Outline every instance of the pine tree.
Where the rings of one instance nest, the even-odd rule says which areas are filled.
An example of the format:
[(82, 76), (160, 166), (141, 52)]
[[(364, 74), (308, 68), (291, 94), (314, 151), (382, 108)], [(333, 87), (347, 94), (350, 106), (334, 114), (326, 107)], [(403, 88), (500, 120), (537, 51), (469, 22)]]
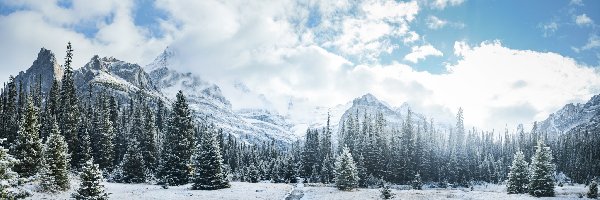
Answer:
[(156, 172), (157, 162), (158, 150), (156, 146), (156, 140), (157, 132), (154, 119), (154, 115), (148, 106), (145, 106), (144, 112), (145, 116), (144, 129), (143, 133), (140, 139), (140, 149), (142, 152), (142, 156), (144, 160), (145, 167), (152, 173)]
[(55, 122), (52, 131), (45, 145), (44, 158), (44, 172), (42, 176), (42, 180), (46, 180), (45, 185), (45, 190), (48, 191), (53, 192), (54, 188), (57, 191), (64, 191), (69, 189), (70, 185), (68, 174), (69, 166), (69, 158), (67, 145), (63, 136), (59, 132), (58, 126)]
[(414, 178), (411, 184), (411, 185), (414, 190), (422, 190), (422, 186), (423, 186), (422, 180), (420, 174), (421, 173), (416, 173), (418, 174), (415, 174)]
[(336, 161), (336, 187), (340, 190), (344, 190), (348, 191), (353, 189), (357, 187), (359, 178), (358, 173), (351, 154), (348, 148), (344, 147), (341, 154)]
[(15, 170), (21, 177), (28, 177), (34, 175), (38, 172), (40, 166), (42, 155), (42, 146), (41, 141), (39, 138), (39, 131), (40, 125), (39, 125), (37, 108), (34, 107), (30, 97), (28, 97), (27, 106), (19, 124), (19, 129), (17, 139), (11, 151), (19, 161), (15, 166)]
[(258, 183), (258, 182), (260, 179), (260, 175), (259, 170), (256, 166), (256, 164), (251, 164), (248, 170), (248, 181), (252, 183)]
[(554, 196), (554, 181), (553, 183), (554, 165), (551, 163), (552, 159), (552, 154), (550, 148), (545, 146), (544, 141), (540, 140), (537, 145), (535, 154), (532, 158), (531, 169), (531, 173), (530, 181), (528, 187), (530, 194), (537, 197), (550, 197)]
[(126, 183), (142, 183), (146, 181), (145, 174), (145, 168), (143, 160), (142, 154), (139, 147), (139, 143), (134, 136), (129, 143), (129, 145), (123, 159), (122, 170), (123, 176), (122, 181)]
[(100, 184), (102, 180), (102, 174), (99, 169), (97, 164), (93, 164), (93, 160), (91, 159), (86, 162), (83, 168), (83, 172), (81, 172), (80, 176), (81, 182), (80, 186), (75, 193), (71, 196), (77, 200), (108, 200), (108, 194), (104, 190), (104, 186)]
[(527, 192), (527, 184), (529, 183), (528, 176), (529, 176), (528, 169), (528, 164), (525, 160), (524, 155), (522, 151), (518, 151), (515, 155), (510, 170), (508, 177), (507, 189), (509, 194), (521, 194)]
[(0, 138), (6, 138), (7, 142), (2, 145), (7, 148), (12, 144), (13, 144), (17, 137), (17, 133), (19, 128), (18, 124), (20, 119), (18, 116), (16, 103), (17, 101), (17, 91), (14, 77), (10, 76), (8, 84), (6, 86), (5, 92), (7, 93), (5, 97), (2, 115), (3, 126), (0, 133), (1, 133)]
[[(11, 170), (15, 163), (18, 162), (17, 159), (13, 158), (8, 152), (8, 150), (4, 148), (0, 145), (0, 199), (8, 199), (9, 195), (7, 189), (12, 186), (11, 185), (16, 183), (18, 175), (18, 174), (14, 172)], [(0, 144), (7, 140), (5, 139), (0, 139)]]
[(589, 189), (587, 195), (588, 198), (592, 198), (594, 199), (598, 197), (598, 185), (596, 181), (592, 181), (589, 186)]
[(197, 146), (193, 160), (195, 170), (192, 188), (194, 190), (215, 190), (230, 187), (223, 171), (223, 161), (219, 144), (218, 143), (216, 134), (213, 127), (202, 127), (200, 134), (201, 138)]
[(108, 110), (103, 109), (99, 114), (96, 126), (94, 141), (93, 149), (97, 164), (99, 164), (100, 169), (105, 170), (109, 169), (113, 166), (114, 156), (114, 146), (113, 142), (114, 138), (114, 127), (111, 122), (109, 117)]
[(73, 74), (73, 70), (71, 66), (73, 53), (72, 54), (73, 50), (70, 41), (67, 46), (65, 61), (65, 68), (62, 80), (60, 95), (60, 104), (58, 115), (59, 119), (58, 119), (60, 131), (64, 135), (68, 145), (69, 151), (70, 152), (76, 151), (75, 150), (77, 139), (77, 125), (79, 118), (79, 110), (75, 87)]
[(170, 185), (182, 185), (188, 183), (188, 173), (189, 175), (188, 165), (190, 161), (192, 150), (194, 132), (195, 132), (190, 109), (184, 96), (182, 91), (178, 91), (176, 100), (173, 105), (173, 111), (170, 116), (168, 129), (162, 149), (163, 149), (161, 156), (160, 176), (164, 182)]
[(393, 194), (389, 186), (390, 185), (385, 185), (381, 188), (380, 193), (381, 193), (380, 196), (382, 199), (391, 199), (396, 195), (394, 194)]

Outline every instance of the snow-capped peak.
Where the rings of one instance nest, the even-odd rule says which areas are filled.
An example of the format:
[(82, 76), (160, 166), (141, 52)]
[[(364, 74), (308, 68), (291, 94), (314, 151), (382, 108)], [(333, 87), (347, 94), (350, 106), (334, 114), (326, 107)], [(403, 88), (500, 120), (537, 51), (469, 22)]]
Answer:
[(174, 56), (176, 55), (174, 50), (171, 48), (167, 46), (163, 52), (157, 57), (156, 57), (152, 63), (148, 64), (145, 68), (146, 71), (150, 72), (160, 68), (167, 67), (171, 66), (171, 62)]

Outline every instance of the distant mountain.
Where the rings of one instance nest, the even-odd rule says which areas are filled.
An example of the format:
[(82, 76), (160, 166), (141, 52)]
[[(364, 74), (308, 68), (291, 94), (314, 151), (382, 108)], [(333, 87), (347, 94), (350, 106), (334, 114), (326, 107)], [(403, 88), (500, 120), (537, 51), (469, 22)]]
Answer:
[[(41, 84), (42, 91), (45, 95), (50, 89), (55, 78), (58, 80), (62, 79), (63, 73), (63, 69), (58, 63), (54, 55), (51, 51), (41, 47), (36, 59), (33, 63), (25, 72), (21, 71), (15, 78), (15, 82), (18, 86), (21, 82), (24, 86), (35, 85), (39, 80)], [(29, 91), (29, 87), (24, 87), (25, 91)]]
[[(372, 94), (368, 93), (352, 101), (352, 106), (346, 110), (346, 111), (342, 116), (339, 123), (341, 125), (343, 121), (346, 121), (350, 116), (354, 116), (358, 114), (359, 120), (362, 120), (366, 114), (372, 118), (379, 113), (383, 114), (384, 118), (386, 121), (388, 129), (400, 129), (402, 125), (406, 119), (406, 115), (409, 108), (409, 105), (405, 103), (400, 107), (394, 108), (385, 102), (379, 100)], [(423, 115), (416, 113), (413, 109), (412, 120), (416, 122), (420, 122), (425, 119)]]
[(269, 141), (273, 140), (280, 144), (288, 144), (297, 139), (290, 131), (291, 124), (285, 119), (277, 114), (266, 110), (258, 109), (249, 109), (234, 111), (230, 102), (223, 94), (219, 86), (204, 80), (197, 74), (186, 72), (180, 72), (174, 64), (177, 54), (168, 48), (152, 62), (144, 68), (148, 70), (152, 82), (156, 84), (157, 89), (169, 99), (174, 99), (177, 91), (182, 90), (186, 96), (191, 108), (198, 119), (205, 120), (216, 125), (231, 134), (245, 141), (250, 142)]
[(538, 123), (538, 127), (536, 131), (549, 134), (547, 135), (558, 135), (566, 133), (577, 127), (582, 127), (597, 124), (600, 122), (600, 95), (594, 95), (588, 102), (584, 104), (568, 104), (556, 112), (552, 114), (545, 120)]
[(133, 94), (139, 94), (144, 95), (149, 98), (158, 99), (165, 99), (164, 95), (159, 91), (158, 91), (156, 86), (151, 80), (149, 75), (139, 65), (125, 62), (111, 57), (105, 57), (101, 58), (97, 55), (92, 57), (88, 63), (74, 72), (74, 81), (78, 88), (78, 92), (82, 95), (87, 95), (91, 85), (92, 92), (97, 92), (103, 90), (112, 94), (120, 99), (122, 102), (130, 99)]

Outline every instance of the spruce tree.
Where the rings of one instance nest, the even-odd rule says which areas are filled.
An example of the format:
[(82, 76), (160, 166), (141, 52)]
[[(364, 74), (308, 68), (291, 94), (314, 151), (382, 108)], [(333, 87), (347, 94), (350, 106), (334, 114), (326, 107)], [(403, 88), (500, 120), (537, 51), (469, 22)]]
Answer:
[(142, 156), (144, 160), (145, 167), (152, 173), (156, 172), (158, 151), (156, 144), (156, 138), (157, 132), (154, 119), (154, 115), (148, 106), (145, 106), (144, 111), (145, 118), (144, 125), (144, 130), (141, 136), (140, 141), (140, 149), (142, 152)]
[(422, 180), (420, 174), (421, 173), (416, 173), (418, 174), (415, 174), (414, 178), (411, 184), (412, 188), (412, 189), (417, 190), (422, 190), (422, 186), (423, 186)]
[(529, 176), (528, 168), (528, 164), (525, 160), (524, 155), (522, 151), (518, 151), (515, 155), (508, 176), (507, 190), (509, 194), (521, 194), (527, 192), (527, 185), (529, 182), (528, 178)]
[(341, 154), (336, 161), (336, 187), (340, 190), (344, 190), (349, 191), (357, 187), (359, 178), (358, 173), (351, 154), (348, 148), (344, 147)]
[(182, 91), (179, 91), (177, 95), (176, 100), (172, 106), (173, 110), (169, 119), (168, 128), (163, 145), (163, 151), (161, 155), (160, 172), (159, 176), (161, 177), (163, 182), (169, 185), (180, 185), (187, 184), (189, 171), (188, 166), (193, 148), (193, 136), (195, 132), (191, 113), (184, 95)]
[(70, 152), (76, 151), (75, 150), (77, 139), (77, 124), (79, 120), (79, 110), (78, 103), (74, 81), (73, 72), (71, 65), (72, 61), (73, 51), (70, 41), (67, 46), (64, 69), (60, 94), (60, 104), (58, 115), (59, 119), (58, 119), (60, 131), (64, 135), (68, 145), (69, 151)]
[(17, 104), (17, 91), (14, 77), (10, 75), (9, 80), (4, 91), (6, 94), (3, 106), (3, 110), (2, 115), (3, 126), (1, 132), (0, 138), (6, 138), (7, 142), (3, 143), (4, 147), (9, 148), (9, 145), (13, 144), (17, 137), (17, 133), (19, 128), (18, 124), (20, 119), (18, 116), (16, 102)]
[(93, 164), (93, 160), (91, 159), (86, 162), (80, 175), (81, 182), (80, 186), (75, 193), (72, 194), (72, 198), (74, 198), (77, 200), (108, 200), (108, 194), (104, 190), (104, 186), (100, 184), (102, 181), (102, 174), (99, 169), (97, 164)]
[(142, 183), (146, 181), (145, 174), (145, 168), (143, 160), (142, 154), (139, 147), (139, 142), (134, 137), (129, 143), (129, 145), (123, 159), (122, 170), (123, 176), (122, 181), (126, 183)]
[(587, 195), (588, 198), (592, 198), (594, 199), (598, 197), (598, 185), (596, 181), (592, 181), (589, 186), (589, 189)]
[(389, 186), (390, 185), (384, 185), (380, 190), (380, 197), (383, 199), (391, 199), (396, 195), (394, 194), (393, 194)]
[[(0, 199), (8, 199), (9, 195), (7, 189), (12, 186), (11, 185), (16, 183), (17, 181), (18, 174), (12, 171), (12, 168), (17, 161), (18, 163), (17, 159), (13, 158), (8, 152), (8, 150), (4, 148), (0, 145)], [(7, 140), (5, 139), (0, 139), (0, 144), (1, 144)]]
[(201, 137), (196, 149), (195, 154), (193, 157), (193, 163), (195, 170), (192, 188), (194, 190), (214, 190), (231, 187), (226, 179), (225, 175), (223, 172), (223, 159), (222, 159), (220, 147), (217, 140), (217, 136), (213, 127), (202, 127), (200, 134)]
[(27, 106), (19, 124), (19, 129), (17, 139), (11, 151), (19, 161), (15, 166), (14, 170), (22, 177), (28, 177), (36, 174), (40, 166), (42, 155), (42, 144), (39, 138), (39, 131), (40, 125), (39, 125), (37, 108), (34, 107), (30, 97), (28, 97)]
[(531, 173), (530, 181), (528, 186), (529, 194), (538, 197), (551, 197), (555, 195), (554, 190), (553, 173), (554, 175), (554, 166), (552, 163), (552, 153), (549, 147), (545, 146), (544, 142), (541, 140), (537, 143), (535, 155), (532, 158), (531, 169)]
[(69, 168), (69, 161), (68, 148), (64, 138), (59, 132), (58, 126), (55, 122), (52, 131), (45, 145), (44, 156), (44, 173), (42, 174), (43, 180), (46, 180), (45, 186), (47, 191), (53, 192), (54, 188), (57, 191), (65, 191), (69, 189), (70, 185), (68, 174)]

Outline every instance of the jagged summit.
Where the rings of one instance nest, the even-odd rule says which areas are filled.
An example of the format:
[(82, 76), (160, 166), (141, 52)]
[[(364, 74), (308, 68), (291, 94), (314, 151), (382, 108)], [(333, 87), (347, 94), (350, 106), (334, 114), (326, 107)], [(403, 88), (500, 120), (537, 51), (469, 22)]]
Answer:
[[(45, 48), (41, 48), (38, 54), (36, 60), (32, 64), (25, 72), (21, 71), (15, 78), (16, 84), (22, 83), (26, 86), (32, 86), (39, 81), (41, 85), (42, 92), (45, 93), (50, 90), (50, 88), (54, 79), (61, 80), (63, 75), (63, 69), (58, 63), (53, 52)], [(29, 91), (29, 87), (25, 87), (25, 91)]]
[(132, 93), (143, 89), (149, 95), (157, 97), (163, 97), (157, 90), (155, 84), (152, 83), (149, 76), (139, 65), (125, 62), (112, 57), (101, 57), (95, 54), (86, 65), (75, 71), (75, 82), (81, 88), (80, 91), (88, 91), (90, 85), (97, 86), (116, 91), (127, 93)]

